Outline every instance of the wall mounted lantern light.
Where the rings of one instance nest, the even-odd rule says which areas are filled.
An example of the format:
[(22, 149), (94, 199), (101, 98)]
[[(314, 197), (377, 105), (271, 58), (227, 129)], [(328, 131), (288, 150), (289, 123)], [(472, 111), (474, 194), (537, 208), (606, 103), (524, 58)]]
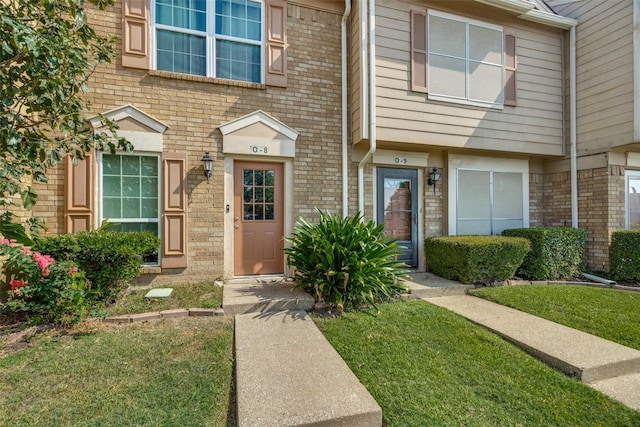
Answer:
[(213, 159), (214, 158), (210, 157), (209, 152), (205, 152), (205, 154), (202, 159), (204, 174), (207, 179), (208, 184), (210, 179), (212, 177), (213, 163)]
[(441, 173), (438, 169), (437, 167), (434, 167), (430, 173), (429, 171), (428, 185), (433, 185), (434, 189), (434, 195), (436, 192), (436, 185), (438, 181), (439, 181), (441, 177)]

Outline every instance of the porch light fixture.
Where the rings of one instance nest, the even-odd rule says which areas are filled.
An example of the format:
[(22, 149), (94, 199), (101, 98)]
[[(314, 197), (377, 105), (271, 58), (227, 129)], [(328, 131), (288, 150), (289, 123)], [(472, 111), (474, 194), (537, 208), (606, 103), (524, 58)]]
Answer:
[(204, 174), (207, 179), (208, 184), (210, 180), (212, 176), (213, 163), (213, 159), (214, 158), (210, 157), (209, 152), (205, 152), (205, 154), (202, 159)]
[(434, 194), (436, 194), (436, 185), (438, 181), (439, 181), (441, 177), (441, 173), (438, 169), (437, 167), (434, 167), (430, 173), (429, 171), (428, 185), (433, 185), (434, 189)]

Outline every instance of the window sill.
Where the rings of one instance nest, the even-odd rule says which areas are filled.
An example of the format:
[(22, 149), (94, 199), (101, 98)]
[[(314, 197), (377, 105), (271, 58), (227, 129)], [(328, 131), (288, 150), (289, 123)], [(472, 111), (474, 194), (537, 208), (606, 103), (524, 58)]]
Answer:
[(264, 90), (267, 86), (264, 84), (233, 80), (217, 78), (195, 75), (178, 73), (158, 70), (149, 70), (148, 75), (156, 77), (178, 80), (189, 81), (204, 83), (216, 84)]
[(476, 107), (493, 109), (500, 110), (504, 110), (504, 104), (498, 102), (492, 103), (479, 101), (475, 101), (461, 98), (456, 98), (443, 95), (437, 95), (429, 93), (428, 98), (429, 100), (459, 104), (463, 105)]
[(140, 272), (141, 275), (161, 274), (162, 270), (160, 266), (142, 266)]

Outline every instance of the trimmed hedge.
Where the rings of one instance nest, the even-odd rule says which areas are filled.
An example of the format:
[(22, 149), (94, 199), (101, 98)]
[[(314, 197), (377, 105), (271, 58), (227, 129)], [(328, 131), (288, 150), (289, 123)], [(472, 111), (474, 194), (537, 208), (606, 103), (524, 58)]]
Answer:
[(531, 280), (560, 280), (577, 276), (583, 261), (586, 236), (586, 230), (566, 227), (534, 227), (528, 228), (507, 229), (502, 232), (504, 236), (527, 238), (531, 243), (531, 250), (527, 255), (516, 273)]
[(91, 283), (90, 298), (95, 301), (113, 302), (128, 285), (130, 281), (139, 275), (144, 258), (152, 254), (157, 254), (160, 244), (158, 237), (149, 232), (123, 232), (97, 230), (72, 234), (63, 234), (46, 237), (39, 237), (35, 239), (33, 249), (50, 255), (59, 260), (69, 259), (77, 263)]
[(610, 248), (610, 273), (616, 281), (636, 283), (640, 282), (640, 229), (635, 229), (631, 230), (621, 230), (613, 232)]
[(496, 236), (452, 236), (428, 238), (425, 241), (425, 251), (430, 270), (436, 275), (467, 284), (478, 282), (487, 282), (502, 281), (511, 278), (529, 250), (530, 244), (528, 240), (523, 238)]

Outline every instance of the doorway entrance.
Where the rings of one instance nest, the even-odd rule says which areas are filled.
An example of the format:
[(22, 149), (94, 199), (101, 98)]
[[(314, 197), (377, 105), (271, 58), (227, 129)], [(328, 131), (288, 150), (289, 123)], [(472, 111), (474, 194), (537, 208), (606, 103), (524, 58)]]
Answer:
[(417, 267), (418, 261), (418, 169), (410, 169), (388, 168), (378, 167), (377, 172), (377, 220), (379, 224), (383, 223), (385, 235), (395, 239), (402, 248), (398, 260), (404, 262), (411, 267)]
[(283, 188), (284, 176), (284, 169), (283, 164), (254, 162), (234, 162), (234, 275), (284, 274), (284, 202)]

